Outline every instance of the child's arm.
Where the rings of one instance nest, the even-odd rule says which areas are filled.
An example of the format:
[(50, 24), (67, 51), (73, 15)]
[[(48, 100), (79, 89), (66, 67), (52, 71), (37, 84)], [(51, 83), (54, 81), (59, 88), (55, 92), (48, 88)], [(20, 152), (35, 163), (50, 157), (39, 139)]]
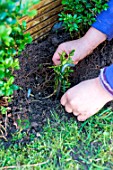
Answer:
[[(91, 26), (98, 30), (105, 34), (106, 34), (106, 35), (109, 41), (110, 40), (113, 38), (113, 0), (110, 0), (108, 4), (108, 6), (109, 6), (107, 10), (102, 12), (97, 17), (97, 21)], [(110, 92), (113, 96), (113, 65), (110, 66), (105, 68), (101, 70), (100, 79), (106, 90)]]
[(109, 8), (108, 6), (108, 9), (103, 11), (97, 16), (96, 21), (92, 26), (93, 27), (105, 34), (107, 35), (108, 40), (111, 40), (113, 37), (113, 0), (110, 0), (108, 4)]

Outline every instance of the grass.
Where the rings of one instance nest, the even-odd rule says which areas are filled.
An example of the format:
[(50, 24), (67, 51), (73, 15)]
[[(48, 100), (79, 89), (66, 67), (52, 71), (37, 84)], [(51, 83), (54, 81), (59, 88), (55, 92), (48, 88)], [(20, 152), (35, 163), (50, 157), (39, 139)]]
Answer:
[[(31, 169), (40, 170), (88, 170), (109, 170), (113, 169), (113, 112), (108, 108), (103, 110), (99, 113), (82, 123), (76, 121), (75, 117), (69, 118), (65, 116), (65, 121), (63, 117), (59, 117), (53, 110), (51, 119), (48, 119), (48, 123), (44, 127), (43, 131), (40, 133), (39, 137), (34, 137), (31, 142), (25, 145), (17, 144), (16, 141), (13, 145), (6, 149), (4, 147), (1, 143), (0, 156), (0, 170), (6, 169), (23, 170), (33, 170)], [(15, 138), (11, 140), (16, 139), (16, 133)]]

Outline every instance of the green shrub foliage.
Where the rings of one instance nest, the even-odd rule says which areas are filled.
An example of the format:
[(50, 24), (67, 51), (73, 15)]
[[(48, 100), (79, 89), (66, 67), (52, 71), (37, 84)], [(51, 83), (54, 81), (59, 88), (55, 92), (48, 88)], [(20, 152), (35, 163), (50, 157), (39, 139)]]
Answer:
[(60, 16), (59, 20), (64, 22), (63, 23), (63, 24), (67, 31), (68, 29), (71, 34), (74, 30), (75, 31), (80, 33), (81, 31), (83, 32), (94, 22), (97, 15), (98, 14), (103, 10), (107, 10), (108, 7), (107, 2), (109, 0), (62, 0), (62, 3), (64, 7), (63, 10), (59, 16)]
[(14, 70), (20, 69), (19, 68), (19, 61), (17, 57), (14, 57), (21, 53), (27, 43), (31, 43), (32, 39), (29, 33), (24, 34), (24, 32), (26, 28), (26, 23), (24, 20), (21, 25), (19, 22), (19, 18), (25, 16), (29, 16), (31, 17), (35, 15), (37, 11), (33, 10), (29, 10), (32, 5), (38, 2), (38, 0), (28, 0), (24, 1), (20, 0), (1, 0), (0, 3), (0, 97), (5, 96), (9, 96), (13, 94), (13, 91), (18, 89), (18, 86), (14, 84)]

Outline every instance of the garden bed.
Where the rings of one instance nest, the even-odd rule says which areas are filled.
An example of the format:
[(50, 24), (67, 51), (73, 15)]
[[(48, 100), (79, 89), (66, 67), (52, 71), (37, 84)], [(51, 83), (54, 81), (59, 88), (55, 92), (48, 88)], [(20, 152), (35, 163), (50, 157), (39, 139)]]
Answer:
[[(63, 108), (60, 104), (60, 98), (62, 95), (62, 93), (56, 101), (55, 96), (45, 98), (53, 93), (54, 80), (54, 76), (53, 71), (49, 67), (53, 65), (52, 61), (52, 57), (55, 51), (59, 44), (65, 41), (71, 40), (70, 34), (61, 30), (56, 33), (55, 32), (51, 32), (48, 37), (42, 40), (33, 42), (31, 45), (27, 45), (21, 56), (19, 56), (21, 70), (15, 72), (15, 83), (21, 87), (21, 90), (16, 91), (10, 104), (11, 109), (11, 113), (9, 117), (8, 133), (7, 137), (8, 141), (4, 141), (3, 143), (6, 149), (15, 144), (26, 146), (26, 144), (39, 138), (41, 133), (45, 139), (47, 137), (44, 142), (49, 139), (50, 141), (49, 134), (51, 135), (50, 130), (56, 131), (56, 135), (59, 135), (59, 133), (63, 128), (72, 128), (70, 131), (71, 134), (71, 130), (77, 126), (70, 124), (72, 118), (72, 122), (75, 122), (83, 135), (89, 131), (89, 127), (87, 126), (92, 126), (91, 123), (86, 122), (86, 124), (81, 123), (77, 121), (76, 117), (71, 114), (66, 113)], [(101, 45), (88, 57), (82, 61), (74, 68), (74, 72), (70, 76), (71, 86), (75, 85), (84, 80), (90, 79), (98, 76), (100, 69), (113, 63), (113, 47), (112, 45), (113, 41), (109, 42), (106, 42)], [(79, 157), (83, 156), (79, 152), (79, 148), (82, 146), (84, 154), (86, 157), (86, 159), (95, 155), (95, 151), (91, 154), (89, 150), (90, 150), (91, 144), (90, 142), (94, 140), (92, 137), (87, 139), (90, 140), (86, 150), (86, 143), (81, 143), (84, 137), (80, 139), (81, 141), (80, 145), (77, 145), (77, 148), (70, 152), (70, 156), (71, 156), (73, 160), (77, 160), (80, 164), (82, 163), (83, 168), (88, 169), (88, 163), (83, 163), (84, 161)], [(96, 153), (98, 152), (98, 148), (100, 148), (101, 144), (98, 140), (94, 147), (94, 151), (96, 148)], [(98, 128), (98, 133), (100, 128), (103, 132), (103, 127), (101, 122), (102, 130), (100, 127), (99, 122), (97, 126)], [(108, 162), (104, 165), (111, 168), (112, 164)], [(49, 120), (52, 124), (52, 128), (49, 127), (48, 122)], [(32, 95), (28, 96), (29, 89), (31, 89), (31, 94)], [(86, 131), (82, 128), (87, 124)], [(61, 120), (56, 121), (57, 115)], [(74, 143), (72, 135), (68, 138), (71, 142), (71, 136)], [(57, 161), (57, 165), (60, 166), (58, 160)], [(112, 128), (108, 122), (107, 122), (110, 128)], [(63, 167), (64, 165), (65, 158), (63, 161)], [(112, 106), (112, 102), (108, 105)], [(53, 118), (55, 112), (56, 117)], [(111, 142), (111, 138), (107, 143)], [(56, 154), (60, 155), (60, 151)], [(43, 130), (46, 126), (47, 129)], [(78, 152), (77, 155), (74, 153)], [(92, 136), (94, 134), (92, 131)], [(18, 150), (17, 154), (20, 152)], [(65, 123), (67, 124), (65, 127)], [(94, 127), (91, 129), (95, 129)], [(58, 139), (54, 139), (57, 141)], [(10, 151), (13, 153), (14, 151)]]
[[(54, 89), (53, 90), (54, 82), (54, 75), (52, 69), (48, 68), (52, 65), (52, 57), (58, 45), (63, 42), (71, 39), (70, 34), (63, 31), (59, 31), (58, 33), (51, 33), (47, 38), (43, 40), (38, 42), (33, 42), (31, 45), (27, 45), (26, 49), (19, 58), (20, 64), (21, 69), (15, 73), (16, 78), (15, 83), (22, 88), (15, 93), (11, 105), (13, 118), (16, 122), (16, 119), (28, 119), (31, 125), (29, 131), (33, 131), (35, 133), (39, 132), (43, 127), (47, 120), (51, 115), (52, 112), (55, 111), (61, 116), (64, 112), (63, 108), (60, 104), (60, 98), (62, 94), (61, 93), (59, 99), (55, 100), (55, 96), (47, 97), (53, 93)], [(99, 46), (89, 57), (85, 59), (77, 65), (74, 69), (74, 73), (70, 76), (71, 86), (75, 85), (84, 80), (90, 79), (98, 76), (100, 69), (111, 64), (113, 61), (113, 50), (112, 41), (110, 42), (106, 42)], [(29, 89), (31, 89), (31, 96), (27, 97)], [(70, 116), (69, 114), (65, 113), (65, 116)], [(76, 122), (76, 117), (74, 117), (74, 118)], [(10, 132), (11, 134), (11, 129)]]

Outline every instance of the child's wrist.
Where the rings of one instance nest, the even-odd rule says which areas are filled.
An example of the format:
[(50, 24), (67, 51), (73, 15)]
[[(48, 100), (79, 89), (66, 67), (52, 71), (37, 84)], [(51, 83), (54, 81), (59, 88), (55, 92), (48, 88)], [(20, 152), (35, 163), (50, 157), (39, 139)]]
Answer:
[(106, 40), (107, 36), (98, 30), (92, 27), (86, 32), (86, 35), (85, 33), (84, 37), (87, 42), (87, 43), (92, 49), (93, 50), (100, 44)]

